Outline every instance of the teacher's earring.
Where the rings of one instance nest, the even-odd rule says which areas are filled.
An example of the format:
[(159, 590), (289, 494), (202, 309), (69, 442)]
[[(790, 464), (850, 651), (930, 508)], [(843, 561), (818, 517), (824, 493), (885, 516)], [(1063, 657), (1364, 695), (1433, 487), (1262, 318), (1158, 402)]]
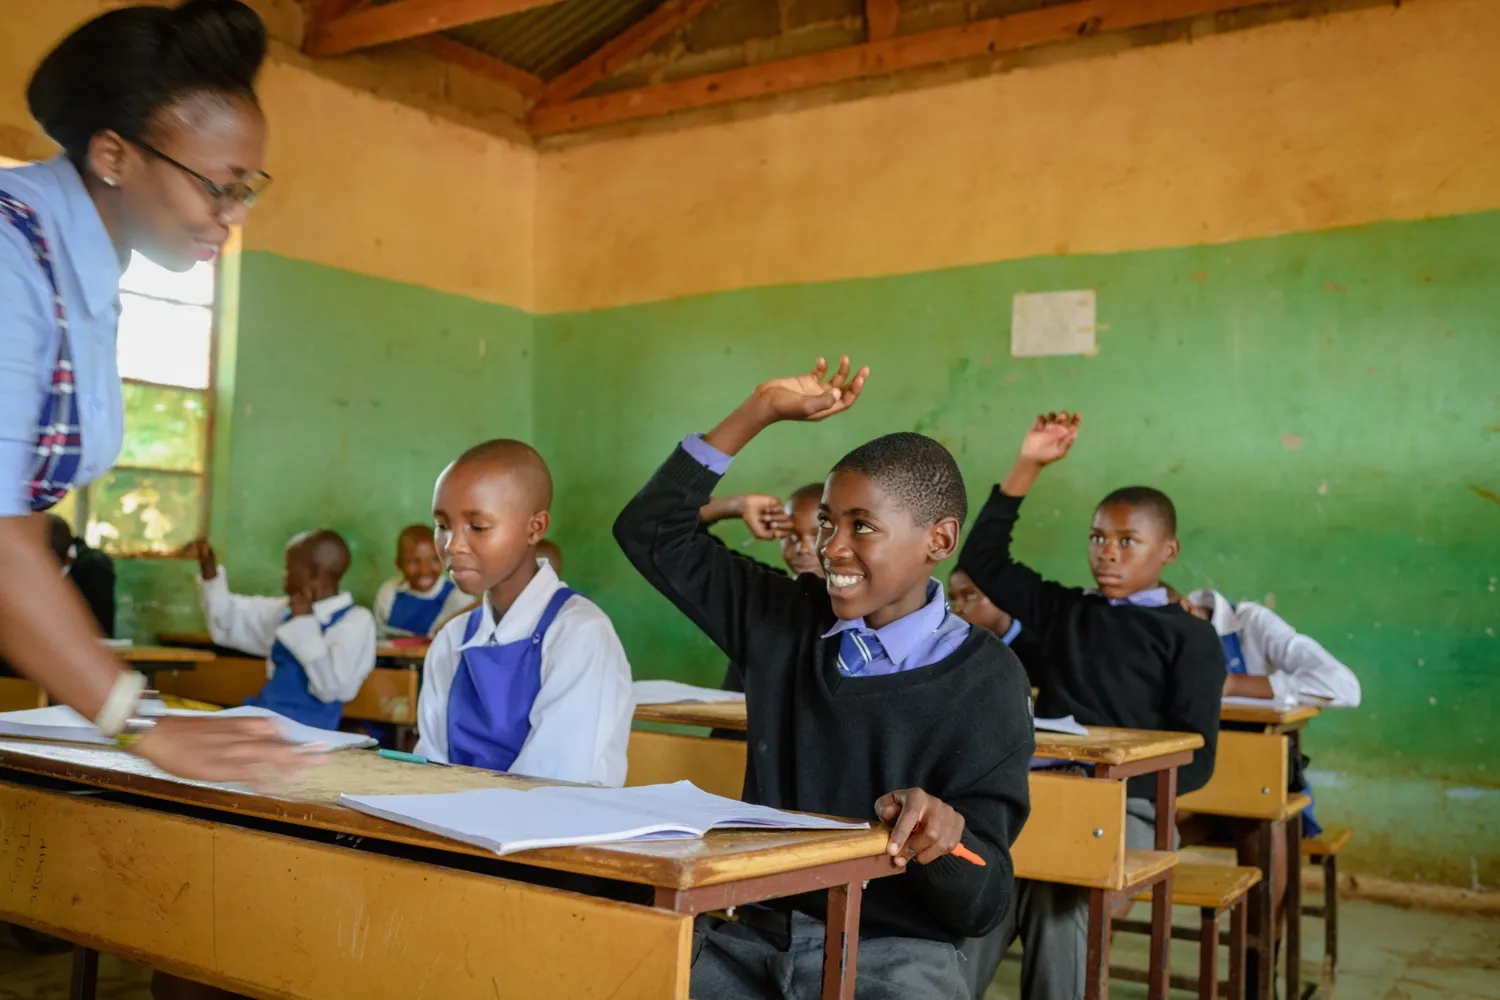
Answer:
[(105, 177), (101, 178), (107, 187), (115, 188), (119, 186), (119, 181), (117, 178)]

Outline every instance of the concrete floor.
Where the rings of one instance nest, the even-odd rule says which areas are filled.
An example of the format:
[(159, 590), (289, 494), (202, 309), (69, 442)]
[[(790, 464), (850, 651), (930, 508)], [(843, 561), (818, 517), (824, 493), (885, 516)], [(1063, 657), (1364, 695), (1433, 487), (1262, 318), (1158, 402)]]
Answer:
[[(1500, 1000), (1500, 920), (1408, 909), (1347, 899), (1341, 909), (1343, 948), (1336, 994), (1339, 1000)], [(71, 958), (67, 954), (35, 958), (18, 949), (8, 933), (0, 930), (0, 1000), (66, 1000)], [(99, 1000), (149, 1000), (147, 971), (107, 955), (101, 959)], [(1018, 962), (1005, 962), (985, 1000), (1020, 1000)], [(1322, 922), (1308, 919), (1305, 923), (1304, 976), (1315, 979), (1322, 952)], [(1115, 963), (1145, 968), (1144, 938), (1121, 934), (1114, 945)], [(1173, 967), (1187, 975), (1196, 972), (1194, 943), (1173, 942)], [(1113, 1000), (1133, 1000), (1146, 994), (1144, 986), (1116, 981), (1110, 990)], [(1182, 910), (1179, 918), (1190, 922), (1194, 911)]]
[[(1500, 1000), (1500, 920), (1410, 909), (1356, 900), (1343, 900), (1340, 909), (1341, 955), (1335, 997), (1343, 1000)], [(1318, 978), (1323, 950), (1323, 922), (1310, 918), (1303, 921), (1303, 976), (1310, 983)], [(1117, 935), (1112, 948), (1113, 965), (1146, 969), (1146, 938), (1135, 935)], [(985, 1000), (1021, 1000), (1018, 961), (1004, 962)], [(1173, 941), (1171, 954), (1174, 972), (1196, 976), (1196, 942)], [(1145, 985), (1115, 981), (1110, 986), (1111, 1000), (1133, 1000), (1146, 997)], [(1196, 911), (1179, 909), (1175, 918), (1185, 926), (1196, 924)], [(1149, 919), (1149, 908), (1139, 904), (1133, 917)], [(1221, 953), (1220, 968), (1227, 971), (1227, 957)], [(1287, 997), (1283, 982), (1279, 995)], [(1191, 995), (1174, 991), (1174, 997)]]

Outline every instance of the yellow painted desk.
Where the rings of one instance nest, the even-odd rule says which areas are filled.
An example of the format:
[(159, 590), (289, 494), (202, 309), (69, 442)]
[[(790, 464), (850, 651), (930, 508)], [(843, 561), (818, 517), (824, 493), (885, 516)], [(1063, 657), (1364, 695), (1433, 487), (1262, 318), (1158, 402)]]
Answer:
[[(868, 879), (900, 874), (885, 853), (886, 830), (712, 834), (705, 839), (530, 851), (499, 860), (484, 850), (339, 807), (337, 794), (425, 793), (487, 787), (533, 787), (537, 782), (475, 769), (430, 767), (387, 761), (366, 750), (335, 753), (279, 795), (166, 779), (140, 759), (113, 749), (3, 739), (0, 749), (0, 916), (79, 944), (74, 983), (88, 983), (99, 949), (233, 990), (279, 1000), (345, 1000), (349, 996), (474, 998), (599, 997), (687, 1000), (691, 954), (691, 917), (696, 913), (810, 891), (830, 893), (823, 998), (852, 999), (862, 887)], [(655, 905), (624, 903), (520, 880), (527, 868), (566, 872), (647, 887)]]

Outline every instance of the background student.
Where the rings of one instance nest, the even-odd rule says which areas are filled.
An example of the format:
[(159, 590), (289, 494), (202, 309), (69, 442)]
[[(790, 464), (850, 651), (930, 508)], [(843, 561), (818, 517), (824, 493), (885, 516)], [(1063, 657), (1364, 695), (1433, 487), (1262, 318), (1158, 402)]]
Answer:
[[(780, 420), (820, 420), (845, 410), (858, 398), (868, 371), (850, 377), (847, 357), (827, 383), (823, 361), (809, 374), (766, 382), (707, 435), (687, 437), (627, 506), (615, 523), (616, 540), (641, 574), (745, 670), (749, 740), (745, 800), (783, 808), (878, 819), (893, 825), (888, 849), (907, 874), (870, 883), (864, 896), (856, 998), (870, 1000), (956, 997), (967, 988), (955, 944), (995, 925), (1010, 907), (1013, 876), (1009, 850), (1029, 811), (1027, 763), (1035, 746), (1023, 672), (1003, 643), (952, 615), (933, 569), (955, 551), (967, 507), (963, 479), (950, 453), (934, 440), (912, 433), (886, 435), (856, 449), (834, 466), (819, 509), (818, 551), (827, 576), (786, 576), (726, 548), (700, 529), (699, 512), (734, 456), (764, 428)], [(726, 1000), (819, 996), (825, 930), (820, 900), (796, 897), (765, 908), (741, 908), (738, 922), (700, 921), (692, 977), (694, 995)], [(960, 844), (985, 862), (979, 866), (952, 854)]]
[[(1162, 570), (1179, 555), (1175, 509), (1164, 493), (1145, 486), (1114, 490), (1099, 503), (1089, 527), (1087, 551), (1095, 587), (1087, 590), (1049, 581), (1012, 557), (1012, 535), (1024, 500), (1042, 469), (1066, 456), (1077, 438), (1080, 417), (1062, 412), (1039, 417), (1026, 432), (1017, 459), (980, 514), (960, 555), (959, 566), (983, 594), (1038, 635), (1045, 653), (1036, 713), (1045, 717), (1073, 715), (1082, 724), (1197, 732), (1205, 743), (1179, 771), (1177, 788), (1182, 794), (1204, 786), (1212, 773), (1225, 671), (1222, 649), (1212, 630), (1173, 602), (1161, 582)], [(982, 996), (1006, 947), (1017, 933), (1023, 940), (1023, 994), (1030, 1000), (1076, 1000), (1083, 995), (1086, 946), (1087, 892), (1046, 881), (1020, 883), (1020, 905), (995, 934), (967, 944), (974, 996)], [(1155, 845), (1155, 777), (1143, 776), (1127, 781), (1127, 847), (1148, 850)]]

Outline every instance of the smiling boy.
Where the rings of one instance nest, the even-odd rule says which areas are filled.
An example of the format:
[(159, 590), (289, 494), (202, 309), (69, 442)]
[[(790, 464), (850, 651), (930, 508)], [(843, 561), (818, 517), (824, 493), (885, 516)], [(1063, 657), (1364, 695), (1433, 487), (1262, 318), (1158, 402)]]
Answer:
[(433, 512), (438, 553), (455, 584), (470, 597), (484, 596), (480, 606), (443, 626), (427, 653), (418, 708), (419, 740), (417, 752), (434, 760), (574, 782), (620, 786), (626, 776), (626, 751), (633, 705), (629, 664), (609, 618), (595, 604), (563, 585), (548, 560), (538, 556), (538, 547), (550, 524), (552, 480), (541, 455), (523, 442), (501, 439), (472, 447), (442, 472), (435, 486)]
[[(1088, 533), (1088, 558), (1096, 588), (1086, 590), (1049, 581), (1011, 556), (1012, 535), (1022, 502), (1044, 467), (1065, 457), (1079, 434), (1080, 415), (1064, 413), (1039, 416), (1025, 435), (1018, 458), (978, 517), (958, 562), (978, 590), (1038, 637), (1045, 652), (1037, 711), (1042, 717), (1074, 716), (1080, 724), (1197, 732), (1205, 743), (1177, 773), (1179, 794), (1201, 788), (1212, 775), (1225, 661), (1214, 630), (1177, 605), (1161, 582), (1162, 570), (1179, 555), (1175, 510), (1168, 496), (1150, 487), (1129, 487), (1111, 492), (1095, 509)], [(1016, 914), (982, 947), (967, 948), (978, 972), (975, 996), (980, 996), (999, 957), (1017, 932), (1023, 937), (1022, 993), (1031, 1000), (1072, 1000), (1083, 997), (1087, 892), (1056, 884), (1022, 882)], [(1154, 847), (1155, 776), (1145, 775), (1127, 781), (1127, 847), (1143, 849)]]
[[(637, 569), (736, 662), (744, 664), (749, 748), (745, 799), (776, 807), (882, 820), (893, 825), (887, 849), (906, 874), (870, 882), (864, 896), (855, 997), (861, 1000), (963, 997), (967, 990), (955, 943), (994, 927), (1009, 907), (1013, 877), (1009, 850), (1028, 814), (1027, 762), (1034, 748), (1026, 680), (1013, 655), (994, 636), (951, 615), (932, 570), (955, 551), (967, 507), (962, 476), (945, 447), (919, 434), (888, 434), (853, 451), (834, 467), (821, 494), (816, 546), (827, 580), (808, 573), (793, 579), (726, 548), (698, 528), (699, 511), (735, 455), (768, 425), (784, 420), (820, 420), (845, 410), (859, 397), (868, 371), (850, 375), (847, 357), (830, 380), (822, 360), (810, 374), (766, 382), (706, 436), (686, 438), (622, 512), (614, 536)], [(703, 919), (698, 927), (691, 985), (694, 995), (724, 999), (818, 996), (823, 956), (825, 897), (815, 894), (742, 910), (736, 923)], [(960, 844), (984, 860), (982, 867), (952, 854)]]

